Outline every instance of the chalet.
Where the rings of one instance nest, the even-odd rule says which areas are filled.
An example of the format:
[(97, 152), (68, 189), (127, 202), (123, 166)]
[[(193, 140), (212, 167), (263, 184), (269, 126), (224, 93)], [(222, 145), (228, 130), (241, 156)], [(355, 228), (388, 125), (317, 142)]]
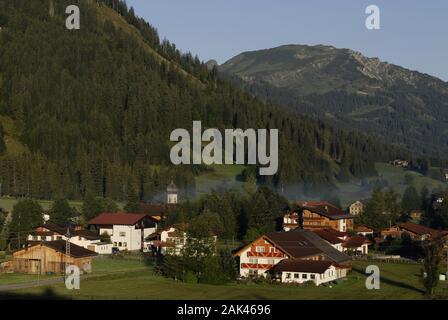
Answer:
[[(343, 253), (334, 248), (314, 233), (308, 230), (296, 229), (296, 230), (285, 232), (275, 232), (264, 235), (236, 252), (234, 255), (239, 258), (239, 269), (241, 277), (246, 277), (257, 276), (266, 277), (270, 275), (274, 278), (288, 283), (288, 273), (292, 274), (292, 279), (307, 279), (314, 280), (312, 274), (316, 275), (315, 270), (306, 269), (316, 263), (315, 268), (321, 270), (322, 261), (330, 262), (325, 270), (318, 273), (319, 282), (314, 281), (317, 285), (325, 282), (344, 277), (351, 268), (350, 262), (351, 258)], [(290, 261), (302, 262), (302, 264), (286, 264), (285, 260)], [(335, 272), (331, 277), (327, 271), (334, 268)], [(307, 267), (303, 266), (306, 260)]]
[(364, 209), (364, 203), (361, 201), (357, 201), (355, 202), (349, 206), (348, 210), (351, 215), (356, 216), (357, 216), (363, 213)]
[(402, 237), (404, 233), (408, 234), (412, 239), (418, 241), (422, 241), (430, 239), (431, 237), (437, 230), (421, 225), (408, 221), (410, 222), (407, 222), (395, 225), (381, 231), (381, 237), (383, 240), (389, 237), (394, 239)]
[(13, 252), (12, 263), (12, 268), (14, 272), (32, 274), (45, 274), (49, 273), (60, 274), (64, 274), (66, 265), (75, 265), (80, 268), (82, 273), (88, 273), (92, 272), (92, 258), (98, 254), (96, 253), (71, 243), (70, 244), (70, 254), (66, 256), (66, 241), (60, 240), (51, 241), (36, 243), (21, 249)]
[(283, 228), (286, 232), (297, 228), (310, 229), (310, 230), (314, 229), (331, 228), (343, 232), (353, 229), (353, 216), (334, 205), (326, 201), (311, 201), (302, 203), (300, 209), (295, 212), (290, 212), (283, 217)]
[(112, 254), (112, 244), (102, 243), (100, 237), (97, 233), (87, 230), (86, 230), (79, 225), (71, 225), (68, 227), (64, 227), (58, 224), (49, 221), (44, 224), (37, 227), (27, 237), (27, 242), (32, 244), (38, 242), (49, 242), (58, 240), (62, 240), (66, 241), (69, 237), (69, 242), (79, 246), (101, 254)]
[(187, 233), (179, 228), (170, 227), (169, 229), (165, 230), (158, 231), (150, 235), (145, 239), (148, 244), (148, 250), (153, 253), (159, 255), (180, 255), (182, 251), (185, 246), (187, 239)]
[(398, 226), (402, 233), (406, 232), (410, 235), (411, 239), (419, 241), (426, 240), (430, 238), (431, 236), (436, 230), (433, 229), (428, 227), (411, 222), (406, 222), (404, 223), (398, 224)]
[(145, 247), (144, 239), (151, 234), (156, 232), (157, 228), (157, 220), (145, 214), (137, 213), (103, 213), (88, 222), (88, 224), (96, 229), (99, 235), (101, 235), (105, 233), (109, 235), (114, 247), (118, 248), (120, 250), (134, 251), (139, 250), (143, 251)]
[(317, 229), (312, 231), (333, 246), (336, 249), (342, 252), (349, 252), (356, 255), (364, 255), (368, 254), (368, 247), (372, 244), (369, 240), (362, 236), (349, 236), (349, 234), (345, 232), (341, 232), (330, 228), (324, 229)]
[(364, 225), (357, 225), (354, 229), (354, 230), (358, 235), (366, 237), (369, 236), (373, 237), (374, 235), (374, 230)]

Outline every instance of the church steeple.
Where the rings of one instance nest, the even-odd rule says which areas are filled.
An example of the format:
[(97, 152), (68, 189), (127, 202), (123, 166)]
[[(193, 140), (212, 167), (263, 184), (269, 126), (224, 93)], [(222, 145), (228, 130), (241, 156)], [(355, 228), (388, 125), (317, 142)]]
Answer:
[(175, 185), (173, 181), (171, 181), (167, 188), (167, 203), (170, 204), (177, 204), (178, 202), (178, 189), (176, 185)]

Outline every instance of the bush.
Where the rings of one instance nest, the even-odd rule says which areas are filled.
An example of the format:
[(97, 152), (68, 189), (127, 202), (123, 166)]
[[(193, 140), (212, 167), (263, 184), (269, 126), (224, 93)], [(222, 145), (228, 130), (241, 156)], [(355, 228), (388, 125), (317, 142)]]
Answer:
[(2, 260), (6, 258), (6, 252), (2, 251), (0, 251), (0, 260)]
[(192, 272), (191, 271), (187, 271), (184, 276), (183, 279), (183, 280), (185, 283), (196, 284), (198, 283), (198, 279), (196, 275)]

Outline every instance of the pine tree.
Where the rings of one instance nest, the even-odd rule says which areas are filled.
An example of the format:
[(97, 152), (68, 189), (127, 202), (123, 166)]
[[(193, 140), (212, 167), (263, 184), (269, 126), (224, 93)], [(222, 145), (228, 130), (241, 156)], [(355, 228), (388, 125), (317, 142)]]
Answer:
[(57, 198), (53, 203), (50, 209), (50, 219), (54, 222), (63, 225), (67, 224), (69, 222), (73, 215), (73, 210), (70, 206), (69, 202), (64, 198)]

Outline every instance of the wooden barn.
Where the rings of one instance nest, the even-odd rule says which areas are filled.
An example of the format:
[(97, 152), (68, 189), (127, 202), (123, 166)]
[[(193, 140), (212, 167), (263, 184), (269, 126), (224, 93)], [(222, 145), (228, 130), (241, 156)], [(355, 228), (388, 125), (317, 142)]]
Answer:
[(37, 243), (16, 251), (13, 253), (12, 268), (14, 272), (32, 274), (45, 274), (49, 273), (60, 274), (64, 273), (66, 263), (79, 267), (82, 273), (90, 273), (92, 270), (92, 258), (98, 254), (72, 243), (70, 245), (70, 255), (66, 256), (66, 241), (62, 240), (55, 241)]

